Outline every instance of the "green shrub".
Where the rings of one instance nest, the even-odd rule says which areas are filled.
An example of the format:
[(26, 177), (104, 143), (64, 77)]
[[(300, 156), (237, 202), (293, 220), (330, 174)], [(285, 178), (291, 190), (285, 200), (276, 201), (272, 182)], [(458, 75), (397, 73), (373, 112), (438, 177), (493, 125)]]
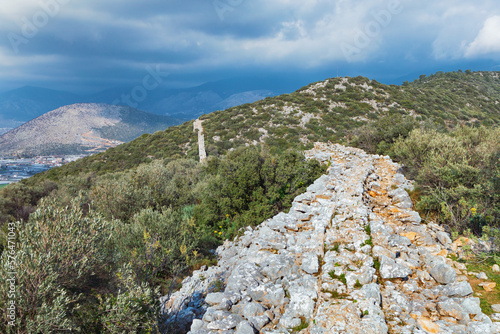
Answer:
[[(1, 325), (3, 333), (14, 329), (22, 333), (49, 332), (78, 329), (77, 321), (69, 314), (78, 306), (74, 306), (81, 298), (80, 291), (91, 288), (93, 276), (103, 271), (107, 264), (108, 250), (107, 243), (113, 230), (111, 225), (100, 216), (90, 213), (85, 217), (78, 198), (75, 198), (69, 208), (61, 208), (49, 199), (43, 201), (27, 223), (19, 225), (17, 246), (18, 246), (16, 266), (17, 278), (16, 315), (16, 326), (6, 328), (4, 321)], [(0, 260), (1, 271), (0, 275), (5, 283), (8, 276), (8, 254), (4, 252)], [(0, 299), (7, 300), (6, 284), (0, 286)]]
[[(123, 251), (117, 252), (116, 247), (117, 229), (121, 224), (116, 221), (108, 221), (91, 209), (81, 197), (77, 197), (66, 207), (52, 199), (44, 199), (26, 224), (17, 223), (16, 263), (13, 267), (9, 258), (10, 250), (3, 252), (0, 261), (0, 276), (5, 282), (12, 276), (10, 272), (15, 271), (17, 275), (15, 299), (10, 294), (9, 286), (5, 284), (0, 285), (0, 298), (5, 301), (14, 299), (16, 306), (16, 314), (15, 326), (9, 326), (4, 320), (0, 325), (0, 331), (4, 333), (46, 333), (62, 331), (101, 332), (151, 332), (155, 325), (157, 315), (158, 289), (151, 289), (146, 281), (138, 282), (138, 278), (127, 264), (118, 271), (119, 260), (124, 260)], [(1, 306), (1, 311), (6, 314), (6, 303)]]
[(417, 208), (427, 213), (437, 213), (438, 222), (449, 224), (461, 232), (468, 228), (480, 236), (484, 225), (497, 226), (500, 215), (499, 199), (500, 179), (500, 128), (475, 128), (463, 126), (459, 127), (449, 134), (441, 133), (431, 130), (415, 130), (405, 139), (398, 139), (394, 145), (394, 156), (405, 165), (408, 176), (416, 180), (421, 192), (421, 196)]
[(119, 224), (116, 228), (116, 234), (112, 240), (116, 248), (117, 253), (121, 255), (120, 262), (130, 264), (140, 281), (149, 283), (150, 286), (161, 286), (167, 290), (169, 284), (168, 279), (177, 278), (183, 271), (187, 269), (195, 249), (196, 241), (193, 237), (193, 230), (192, 209), (184, 210), (184, 215), (171, 209), (166, 209), (161, 212), (148, 208), (141, 211), (132, 218), (130, 224)]
[(271, 155), (254, 147), (249, 147), (233, 151), (224, 159), (212, 159), (208, 161), (207, 171), (210, 175), (205, 181), (200, 191), (200, 203), (194, 209), (195, 222), (200, 226), (204, 226), (206, 230), (213, 237), (206, 237), (206, 242), (215, 242), (214, 230), (221, 231), (219, 226), (223, 226), (224, 233), (223, 237), (232, 238), (240, 227), (257, 224), (290, 206), (293, 198), (301, 192), (323, 172), (324, 168), (315, 161), (305, 161), (301, 154), (293, 152), (288, 152), (276, 155)]
[(158, 296), (159, 292), (157, 288), (155, 292), (149, 287), (147, 283), (137, 283), (137, 278), (134, 272), (129, 265), (125, 265), (116, 273), (119, 291), (116, 295), (110, 294), (98, 297), (99, 301), (99, 306), (98, 311), (100, 315), (100, 320), (104, 332), (109, 333), (160, 333), (160, 329), (157, 325), (157, 318), (160, 308)]

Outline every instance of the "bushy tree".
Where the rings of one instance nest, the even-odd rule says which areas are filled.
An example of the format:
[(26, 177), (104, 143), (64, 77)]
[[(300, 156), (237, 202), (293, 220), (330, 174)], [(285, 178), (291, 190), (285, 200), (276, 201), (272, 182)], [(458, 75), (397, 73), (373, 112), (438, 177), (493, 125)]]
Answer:
[(406, 117), (399, 114), (394, 114), (392, 115), (384, 116), (374, 122), (362, 126), (350, 131), (350, 135), (352, 144), (370, 153), (385, 154), (389, 154), (392, 143), (397, 139), (401, 137), (405, 139), (413, 129), (417, 127), (418, 123), (413, 117), (406, 116)]
[(137, 282), (137, 278), (130, 265), (126, 264), (116, 274), (118, 285), (118, 291), (117, 295), (109, 294), (103, 297), (99, 296), (99, 304), (98, 311), (102, 325), (103, 332), (110, 333), (161, 333), (157, 323), (157, 318), (160, 308), (158, 296), (159, 296), (159, 288), (153, 289), (145, 282)]
[(89, 196), (93, 206), (99, 212), (108, 219), (118, 219), (124, 222), (128, 222), (131, 217), (141, 209), (152, 205), (153, 201), (150, 188), (140, 187), (134, 187), (133, 174), (129, 172), (122, 172), (113, 174), (99, 178), (90, 190)]

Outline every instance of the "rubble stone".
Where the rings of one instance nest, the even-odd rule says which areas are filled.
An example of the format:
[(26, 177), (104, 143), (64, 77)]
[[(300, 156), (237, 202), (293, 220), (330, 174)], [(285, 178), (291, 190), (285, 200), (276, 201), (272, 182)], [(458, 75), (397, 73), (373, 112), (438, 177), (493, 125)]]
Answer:
[(193, 272), (192, 276), (185, 279), (180, 290), (162, 298), (162, 312), (167, 318), (166, 323), (193, 334), (225, 333), (248, 334), (262, 333), (269, 334), (288, 333), (298, 327), (307, 325), (307, 333), (409, 333), (496, 333), (500, 326), (498, 312), (490, 318), (481, 312), (478, 297), (471, 297), (473, 291), (464, 274), (457, 280), (457, 272), (462, 275), (464, 268), (446, 257), (448, 251), (464, 245), (467, 240), (452, 243), (448, 233), (440, 226), (433, 223), (421, 224), (421, 219), (417, 212), (411, 210), (412, 204), (406, 189), (413, 189), (411, 184), (399, 171), (400, 167), (388, 158), (367, 154), (359, 149), (317, 143), (315, 148), (305, 153), (307, 158), (331, 163), (328, 171), (307, 188), (306, 192), (296, 197), (288, 213), (281, 213), (254, 228), (247, 228), (242, 236), (233, 241), (227, 241), (217, 249), (218, 265)]

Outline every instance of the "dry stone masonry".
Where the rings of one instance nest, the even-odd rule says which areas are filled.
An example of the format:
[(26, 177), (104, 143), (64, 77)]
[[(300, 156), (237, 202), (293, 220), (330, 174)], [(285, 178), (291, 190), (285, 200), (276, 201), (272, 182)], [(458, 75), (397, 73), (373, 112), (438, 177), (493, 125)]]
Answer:
[(198, 142), (199, 156), (200, 162), (201, 162), (205, 161), (207, 156), (206, 154), (204, 136), (203, 127), (202, 125), (203, 121), (198, 119), (196, 119), (193, 124), (193, 129), (195, 132), (198, 131)]
[(399, 171), (399, 166), (387, 157), (366, 154), (362, 150), (335, 145), (317, 144), (314, 149), (306, 152), (306, 157), (330, 164), (327, 174), (322, 176), (301, 195), (295, 198), (289, 213), (281, 213), (254, 229), (248, 227), (243, 235), (232, 242), (227, 241), (217, 249), (218, 266), (203, 268), (184, 280), (182, 289), (163, 301), (163, 312), (169, 316), (169, 323), (178, 331), (188, 331), (192, 334), (225, 333), (245, 334), (262, 333), (272, 334), (297, 332), (314, 334), (329, 333), (500, 333), (500, 324), (482, 313), (479, 299), (472, 296), (473, 291), (467, 280), (465, 265), (450, 260), (447, 255), (452, 249), (452, 241), (442, 227), (432, 223), (423, 224), (418, 213), (412, 210), (412, 202), (406, 190), (413, 186)]

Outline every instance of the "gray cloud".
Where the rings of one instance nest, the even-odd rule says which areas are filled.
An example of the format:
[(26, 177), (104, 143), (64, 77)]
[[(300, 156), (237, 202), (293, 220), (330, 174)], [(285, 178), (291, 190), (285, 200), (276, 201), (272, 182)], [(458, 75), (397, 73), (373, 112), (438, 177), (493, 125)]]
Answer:
[(494, 0), (452, 0), (411, 2), (407, 0), (309, 0), (276, 0), (271, 2), (260, 0), (168, 0), (149, 0), (145, 3), (134, 0), (83, 1), (67, 0), (25, 0), (6, 4), (0, 14), (0, 77), (5, 86), (25, 83), (54, 84), (70, 83), (103, 87), (120, 83), (127, 84), (141, 79), (146, 66), (159, 64), (181, 83), (183, 74), (192, 82), (198, 73), (199, 81), (221, 73), (256, 72), (277, 69), (295, 71), (330, 69), (339, 65), (362, 69), (390, 62), (401, 71), (416, 71), (415, 66), (420, 66), (423, 71), (445, 60), (463, 61), (464, 65), (479, 58), (498, 60), (500, 51), (494, 41), (490, 43), (496, 22), (491, 17), (500, 16), (500, 10)]

